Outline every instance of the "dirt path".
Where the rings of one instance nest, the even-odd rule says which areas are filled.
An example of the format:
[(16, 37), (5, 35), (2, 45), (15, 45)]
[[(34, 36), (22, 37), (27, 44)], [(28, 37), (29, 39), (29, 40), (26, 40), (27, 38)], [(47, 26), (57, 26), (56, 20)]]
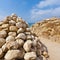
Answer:
[(60, 60), (60, 44), (58, 43), (53, 42), (43, 38), (40, 38), (41, 42), (44, 44), (46, 44), (44, 45), (48, 48), (48, 52), (50, 56), (49, 60)]

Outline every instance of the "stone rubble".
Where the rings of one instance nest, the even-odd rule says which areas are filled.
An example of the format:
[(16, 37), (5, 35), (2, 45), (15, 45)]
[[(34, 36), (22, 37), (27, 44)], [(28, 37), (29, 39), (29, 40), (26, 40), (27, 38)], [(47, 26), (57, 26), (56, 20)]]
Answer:
[(33, 33), (31, 31), (28, 25), (24, 20), (23, 22), (23, 19), (18, 17), (18, 16), (15, 15), (17, 14), (12, 14), (11, 16), (7, 16), (4, 20), (0, 22), (0, 59), (9, 60), (39, 60), (40, 58), (38, 57), (42, 57), (45, 56), (46, 59), (48, 56), (48, 52), (44, 50), (42, 52), (41, 48), (42, 44), (41, 45), (40, 41), (37, 36)]

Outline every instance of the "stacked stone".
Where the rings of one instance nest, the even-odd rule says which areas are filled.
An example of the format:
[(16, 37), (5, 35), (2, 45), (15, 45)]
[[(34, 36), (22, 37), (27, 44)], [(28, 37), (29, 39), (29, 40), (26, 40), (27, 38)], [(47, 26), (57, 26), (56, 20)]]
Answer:
[(6, 60), (19, 60), (17, 59), (24, 60), (40, 60), (40, 56), (41, 58), (43, 56), (48, 57), (48, 55), (44, 48), (42, 50), (41, 48), (42, 44), (40, 42), (38, 38), (35, 34), (31, 32), (29, 27), (28, 26), (28, 25), (25, 21), (21, 20), (23, 19), (17, 16), (15, 15), (17, 14), (12, 14), (11, 16), (7, 16), (4, 20), (0, 22), (0, 59), (2, 59), (2, 58)]

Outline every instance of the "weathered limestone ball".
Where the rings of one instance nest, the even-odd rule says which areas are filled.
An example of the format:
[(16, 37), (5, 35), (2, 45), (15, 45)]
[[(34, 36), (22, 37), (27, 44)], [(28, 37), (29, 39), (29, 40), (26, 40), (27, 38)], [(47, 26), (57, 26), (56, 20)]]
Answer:
[(27, 26), (25, 23), (19, 22), (15, 24), (17, 25), (16, 26), (19, 28), (26, 28)]
[(19, 47), (22, 47), (24, 43), (24, 40), (20, 39), (17, 39), (16, 41), (19, 45)]
[(4, 24), (3, 23), (2, 28), (8, 28), (9, 26), (9, 24)]
[(3, 30), (1, 31), (0, 32), (0, 38), (5, 38), (7, 36), (7, 32)]
[(16, 22), (12, 20), (8, 22), (10, 23), (8, 24), (15, 25), (16, 23)]
[(15, 41), (11, 41), (9, 42), (8, 42), (6, 46), (7, 46), (8, 49), (18, 49), (19, 46), (17, 42)]
[(18, 30), (16, 26), (10, 26), (9, 29), (11, 32), (16, 32)]
[(23, 47), (26, 52), (29, 52), (31, 50), (32, 42), (31, 40), (27, 40), (24, 44)]
[(22, 55), (20, 55), (20, 50), (9, 50), (6, 54), (4, 58), (10, 60), (8, 59), (12, 60), (11, 59), (17, 58)]
[(26, 35), (23, 33), (19, 33), (16, 38), (17, 39), (21, 39), (25, 40), (26, 39)]
[(6, 40), (4, 38), (0, 38), (0, 48), (5, 44)]
[(28, 52), (24, 55), (24, 59), (27, 60), (36, 60), (36, 56), (37, 57), (35, 52)]
[(8, 35), (11, 36), (16, 37), (16, 32), (9, 32)]
[(15, 38), (13, 36), (9, 36), (6, 38), (6, 42), (13, 41), (15, 41)]
[(0, 47), (0, 58), (2, 58), (4, 54), (2, 49)]
[(30, 32), (30, 28), (26, 28), (26, 31), (29, 32)]
[(43, 56), (47, 57), (45, 58), (49, 57), (47, 52), (45, 50), (43, 53)]
[(16, 25), (18, 28), (22, 28), (23, 26), (24, 25), (20, 22), (16, 23)]
[(26, 29), (20, 28), (17, 30), (17, 33), (23, 33), (25, 30)]
[(6, 53), (8, 50), (6, 42), (2, 47), (3, 52)]

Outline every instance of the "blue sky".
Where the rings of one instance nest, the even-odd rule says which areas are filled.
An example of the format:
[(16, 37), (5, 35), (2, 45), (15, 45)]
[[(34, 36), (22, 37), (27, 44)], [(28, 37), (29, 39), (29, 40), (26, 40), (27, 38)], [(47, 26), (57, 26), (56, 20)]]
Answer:
[(55, 16), (60, 17), (60, 0), (0, 0), (0, 19), (4, 18), (5, 16), (10, 15), (13, 13), (15, 13), (19, 16), (23, 18), (25, 20), (30, 23), (34, 23), (38, 21), (43, 19), (48, 18)]

